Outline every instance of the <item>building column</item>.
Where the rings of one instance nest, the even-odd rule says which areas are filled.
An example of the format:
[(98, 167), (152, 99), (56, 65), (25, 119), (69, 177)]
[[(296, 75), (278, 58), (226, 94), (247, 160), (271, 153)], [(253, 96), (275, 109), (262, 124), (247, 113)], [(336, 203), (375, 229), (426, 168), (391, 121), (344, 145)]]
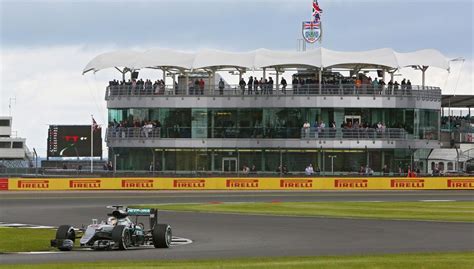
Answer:
[(425, 73), (428, 68), (428, 66), (423, 66), (419, 69), (422, 71), (422, 88), (424, 91), (425, 87)]
[(212, 88), (211, 92), (212, 91), (213, 94), (215, 91), (215, 78), (216, 70), (214, 69), (212, 69), (212, 81), (210, 85)]
[(189, 88), (189, 76), (187, 72), (185, 75), (185, 91), (187, 95), (190, 95)]
[(165, 171), (166, 163), (165, 155), (165, 151), (166, 150), (162, 149), (162, 163), (161, 165), (162, 171)]
[(381, 152), (381, 168), (380, 168), (382, 172), (382, 170), (385, 164), (385, 152), (383, 149)]
[(174, 95), (176, 94), (175, 83), (176, 85), (176, 74), (173, 73), (172, 80), (173, 78), (172, 92), (171, 90), (173, 96)]
[(327, 174), (325, 172), (325, 152), (326, 151), (322, 150), (322, 164), (321, 171), (322, 175), (323, 175)]
[(166, 69), (164, 68), (163, 67), (162, 72), (163, 79), (165, 86), (166, 84)]
[(321, 66), (318, 73), (319, 85), (319, 94), (322, 94), (322, 68)]
[(215, 156), (213, 148), (211, 151), (211, 171), (215, 171)]
[(279, 72), (278, 68), (275, 68), (276, 74), (276, 79), (275, 84), (276, 86), (275, 91), (276, 89), (276, 94), (278, 94), (279, 88)]

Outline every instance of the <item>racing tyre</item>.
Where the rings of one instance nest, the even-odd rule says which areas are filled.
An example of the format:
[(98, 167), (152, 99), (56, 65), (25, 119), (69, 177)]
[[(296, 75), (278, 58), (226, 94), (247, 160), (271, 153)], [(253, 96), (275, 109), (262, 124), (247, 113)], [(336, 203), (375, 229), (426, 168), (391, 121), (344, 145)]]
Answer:
[[(73, 227), (69, 225), (61, 225), (57, 230), (55, 239), (58, 241), (63, 241), (67, 239), (71, 240), (74, 244), (75, 240), (75, 232)], [(63, 244), (62, 244), (58, 246), (58, 249), (62, 251), (68, 251), (72, 249), (72, 247), (70, 246), (66, 246)]]
[(118, 225), (113, 228), (112, 233), (112, 239), (121, 251), (122, 250), (126, 250), (131, 244), (131, 235), (129, 230), (126, 226), (122, 225)]
[(172, 238), (172, 233), (171, 226), (167, 224), (158, 224), (154, 226), (152, 233), (152, 238), (153, 244), (155, 248), (169, 248), (171, 244)]

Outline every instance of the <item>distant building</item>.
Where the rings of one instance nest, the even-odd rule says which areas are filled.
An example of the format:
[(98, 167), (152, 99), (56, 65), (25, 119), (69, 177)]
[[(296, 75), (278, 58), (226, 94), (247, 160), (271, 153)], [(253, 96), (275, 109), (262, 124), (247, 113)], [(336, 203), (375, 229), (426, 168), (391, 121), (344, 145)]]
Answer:
[[(428, 67), (449, 69), (449, 60), (436, 50), (425, 50), (408, 53), (399, 53), (389, 49), (358, 52), (338, 52), (321, 48), (304, 52), (285, 52), (262, 49), (241, 53), (206, 50), (195, 53), (156, 49), (145, 52), (112, 52), (97, 56), (84, 68), (84, 73), (109, 68), (117, 68), (122, 74), (120, 81), (111, 81), (106, 89), (109, 124), (106, 137), (109, 150), (109, 159), (116, 159), (117, 170), (151, 170), (181, 173), (195, 171), (236, 173), (248, 167), (259, 173), (274, 173), (284, 168), (290, 173), (303, 172), (310, 163), (323, 174), (333, 170), (339, 173), (356, 174), (367, 166), (379, 174), (386, 164), (391, 173), (404, 173), (415, 163), (414, 154), (419, 149), (429, 151), (440, 147), (441, 88), (425, 86), (424, 74)], [(423, 80), (422, 85), (402, 84), (402, 77), (394, 77), (394, 72), (405, 67), (418, 69)], [(145, 68), (162, 69), (165, 84), (138, 77), (138, 70)], [(225, 85), (219, 88), (218, 72), (231, 72), (239, 77), (239, 85)], [(254, 79), (249, 87), (249, 78), (256, 70), (263, 73), (256, 84)], [(297, 73), (285, 83), (281, 83), (282, 74), (290, 71)], [(166, 81), (166, 77), (172, 77), (173, 81)]]
[(0, 168), (23, 168), (30, 167), (34, 164), (32, 162), (33, 156), (26, 145), (26, 139), (17, 137), (12, 134), (12, 117), (0, 116)]

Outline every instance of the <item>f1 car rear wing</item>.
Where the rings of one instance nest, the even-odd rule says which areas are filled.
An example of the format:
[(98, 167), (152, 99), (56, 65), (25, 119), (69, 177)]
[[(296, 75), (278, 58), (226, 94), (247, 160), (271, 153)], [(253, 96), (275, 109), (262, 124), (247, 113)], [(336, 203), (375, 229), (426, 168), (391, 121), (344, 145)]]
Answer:
[(127, 211), (128, 216), (149, 216), (150, 218), (150, 226), (152, 229), (156, 223), (157, 225), (158, 221), (158, 210), (155, 208), (128, 208)]
[(127, 211), (128, 215), (131, 216), (150, 216), (157, 213), (156, 211), (157, 211), (156, 209), (146, 208), (128, 208)]

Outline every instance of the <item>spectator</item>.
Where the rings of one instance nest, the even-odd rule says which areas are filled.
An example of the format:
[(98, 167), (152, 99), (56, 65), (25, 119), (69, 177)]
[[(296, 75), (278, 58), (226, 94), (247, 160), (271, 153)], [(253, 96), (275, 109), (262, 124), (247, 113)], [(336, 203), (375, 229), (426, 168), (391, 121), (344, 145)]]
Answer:
[(205, 83), (203, 79), (201, 78), (199, 82), (199, 87), (201, 95), (205, 94), (204, 93)]
[(373, 171), (369, 166), (368, 164), (365, 168), (365, 174), (366, 176), (370, 176), (373, 175)]
[(240, 88), (242, 92), (242, 95), (246, 94), (245, 93), (245, 89), (246, 83), (243, 78), (241, 78), (239, 84)]
[(253, 84), (253, 78), (251, 75), (250, 78), (249, 78), (247, 86), (248, 86), (248, 94), (250, 95), (252, 94)]
[(222, 95), (223, 95), (224, 91), (225, 84), (222, 78), (220, 78), (218, 86), (219, 88), (219, 94)]
[(287, 83), (284, 77), (282, 77), (280, 85), (281, 83), (282, 87), (282, 93), (285, 94), (286, 94), (286, 91)]
[(299, 83), (297, 78), (295, 77), (297, 76), (294, 76), (292, 82), (292, 84), (293, 94), (297, 94), (298, 90), (298, 83)]
[(191, 94), (197, 95), (198, 93), (199, 86), (200, 84), (199, 79), (196, 79), (194, 83), (193, 93)]
[(386, 163), (383, 167), (382, 172), (384, 176), (390, 175), (389, 174), (389, 169)]
[(109, 171), (113, 171), (113, 166), (111, 161), (110, 160), (107, 164), (107, 167)]
[(250, 169), (250, 173), (252, 174), (256, 174), (257, 173), (257, 169), (255, 165), (253, 164)]
[(282, 169), (282, 173), (286, 175), (287, 173), (288, 175), (288, 167), (285, 165), (283, 165)]
[(305, 173), (308, 177), (309, 176), (313, 175), (314, 171), (312, 164), (311, 163), (306, 167), (305, 171)]
[(270, 77), (268, 82), (268, 86), (269, 94), (273, 94), (273, 86), (274, 82), (272, 78), (273, 77)]
[(310, 131), (310, 125), (308, 121), (304, 121), (306, 122), (303, 125), (303, 129), (304, 137), (307, 138), (309, 137)]

